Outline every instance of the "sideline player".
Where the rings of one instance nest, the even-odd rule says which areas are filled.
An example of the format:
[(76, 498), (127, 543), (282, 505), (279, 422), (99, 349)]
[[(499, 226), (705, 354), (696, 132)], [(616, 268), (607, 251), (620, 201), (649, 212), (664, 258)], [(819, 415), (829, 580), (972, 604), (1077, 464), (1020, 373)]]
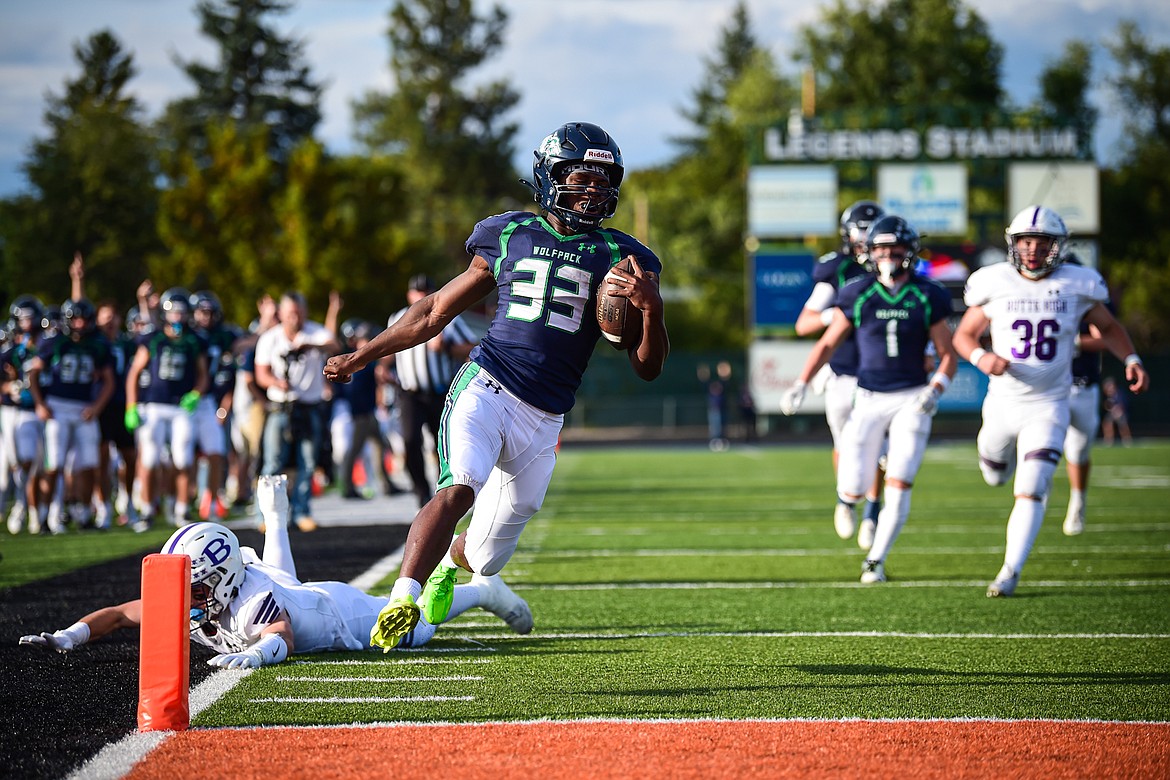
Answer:
[[(1016, 215), (1005, 231), (1008, 261), (980, 268), (969, 277), (964, 297), (968, 307), (953, 338), (957, 353), (990, 377), (977, 444), (980, 466), (986, 483), (995, 486), (1004, 484), (1014, 475), (1014, 504), (1008, 520), (1004, 564), (987, 591), (987, 597), (1011, 597), (1041, 526), (1054, 473), (1061, 454), (1069, 421), (1069, 390), (1074, 344), (1082, 317), (1099, 332), (1106, 348), (1125, 363), (1126, 377), (1133, 392), (1144, 392), (1150, 380), (1129, 336), (1105, 306), (1109, 296), (1104, 280), (1096, 270), (1064, 263), (1064, 250), (1068, 232), (1060, 215), (1044, 206), (1031, 205)], [(990, 330), (990, 350), (980, 347), (980, 340)]]
[[(914, 274), (920, 243), (918, 232), (901, 217), (888, 215), (873, 222), (866, 236), (867, 268), (877, 275), (856, 280), (842, 288), (832, 322), (811, 352), (798, 382), (785, 393), (780, 406), (785, 414), (792, 415), (803, 402), (805, 386), (851, 332), (855, 331), (859, 357), (855, 406), (844, 428), (837, 482), (840, 503), (851, 516), (865, 489), (873, 482), (883, 442), (888, 438), (887, 472), (884, 491), (885, 505), (879, 514), (875, 536), (862, 567), (861, 582), (869, 584), (886, 581), (884, 562), (908, 517), (914, 481), (923, 459), (939, 398), (948, 387), (958, 365), (946, 319), (952, 312), (949, 293), (936, 282)], [(937, 371), (928, 377), (925, 369), (927, 348), (931, 343), (940, 357)]]
[[(358, 351), (330, 358), (323, 371), (331, 381), (344, 381), (370, 362), (429, 340), (471, 305), (498, 290), (498, 308), (489, 329), (452, 384), (440, 430), (440, 476), (434, 497), (421, 508), (410, 529), (399, 575), (372, 641), (390, 649), (415, 626), (422, 608), (432, 623), (446, 615), (458, 567), (480, 574), (499, 572), (512, 556), (523, 528), (542, 504), (553, 470), (558, 436), (601, 333), (594, 315), (596, 289), (604, 280), (610, 293), (628, 298), (640, 316), (640, 338), (626, 353), (634, 372), (646, 382), (660, 376), (669, 346), (657, 276), (662, 264), (652, 252), (630, 236), (600, 225), (614, 214), (625, 167), (615, 139), (597, 125), (574, 121), (549, 134), (535, 151), (532, 187), (542, 215), (516, 210), (484, 219), (476, 225), (465, 246), (472, 259), (468, 268), (436, 292), (411, 305), (400, 318)], [(468, 529), (452, 540), (457, 521), (474, 508)], [(632, 272), (611, 271), (624, 258), (631, 258)]]
[[(289, 506), (286, 475), (259, 477), (256, 499), (267, 529), (262, 559), (250, 548), (240, 546), (233, 532), (218, 523), (200, 522), (180, 528), (166, 543), (161, 552), (191, 556), (191, 640), (220, 653), (207, 661), (210, 665), (231, 668), (252, 668), (284, 661), (289, 654), (370, 649), (369, 635), (386, 600), (339, 581), (300, 582), (289, 546), (287, 517)], [(67, 652), (121, 628), (136, 628), (141, 624), (141, 599), (95, 611), (66, 629), (21, 637), (19, 643)], [(456, 587), (448, 620), (477, 605), (498, 615), (517, 633), (526, 634), (533, 628), (529, 607), (498, 576), (473, 578), (471, 584)], [(422, 620), (401, 646), (419, 648), (434, 636), (435, 626)]]
[[(874, 201), (860, 200), (845, 208), (839, 222), (840, 248), (821, 257), (813, 269), (814, 287), (795, 324), (795, 331), (800, 337), (821, 334), (832, 322), (839, 292), (846, 283), (867, 273), (864, 262), (866, 232), (875, 220), (885, 215), (884, 209)], [(824, 387), (826, 420), (833, 440), (832, 460), (835, 473), (838, 468), (841, 434), (852, 410), (857, 384), (858, 351), (854, 332), (850, 332), (843, 342), (835, 349), (828, 363), (828, 377)], [(884, 475), (880, 465), (873, 486), (866, 496), (867, 504), (864, 517), (858, 532), (858, 545), (869, 550), (881, 507), (881, 492)], [(839, 538), (851, 539), (854, 532), (854, 516), (838, 503), (834, 516), (834, 526)]]

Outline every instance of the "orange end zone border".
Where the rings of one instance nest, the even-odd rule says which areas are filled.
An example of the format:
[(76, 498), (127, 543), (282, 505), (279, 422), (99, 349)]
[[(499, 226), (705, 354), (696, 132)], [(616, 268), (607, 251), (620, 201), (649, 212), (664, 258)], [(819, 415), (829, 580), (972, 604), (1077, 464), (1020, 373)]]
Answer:
[(1031, 721), (556, 721), (548, 722), (442, 725), (408, 724), (356, 727), (287, 727), (194, 730), (176, 734), (151, 753), (126, 776), (134, 780), (179, 778), (196, 766), (214, 766), (216, 776), (236, 778), (310, 777), (314, 778), (391, 777), (398, 779), (446, 777), (469, 779), (652, 777), (689, 778), (813, 778), (836, 776), (985, 778), (990, 777), (1170, 777), (1170, 723)]

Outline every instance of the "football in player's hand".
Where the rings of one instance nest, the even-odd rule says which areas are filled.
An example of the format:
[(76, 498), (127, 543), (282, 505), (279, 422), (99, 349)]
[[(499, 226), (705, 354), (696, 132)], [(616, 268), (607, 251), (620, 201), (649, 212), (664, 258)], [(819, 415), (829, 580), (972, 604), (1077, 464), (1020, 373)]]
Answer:
[(597, 320), (603, 336), (616, 349), (626, 351), (639, 342), (641, 328), (641, 314), (630, 302), (629, 298), (610, 294), (609, 276), (615, 271), (633, 276), (633, 264), (629, 258), (625, 258), (612, 268), (600, 284), (597, 291)]

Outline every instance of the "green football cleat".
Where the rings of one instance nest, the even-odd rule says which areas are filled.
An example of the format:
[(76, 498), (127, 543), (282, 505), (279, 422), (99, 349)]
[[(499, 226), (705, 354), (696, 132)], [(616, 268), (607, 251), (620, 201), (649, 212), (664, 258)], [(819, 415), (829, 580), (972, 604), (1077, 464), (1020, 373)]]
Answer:
[(418, 601), (418, 606), (427, 621), (436, 626), (445, 621), (452, 607), (454, 587), (458, 569), (454, 567), (445, 567), (440, 563), (427, 581)]
[(389, 652), (398, 646), (402, 640), (418, 623), (420, 616), (420, 610), (412, 597), (408, 595), (391, 601), (380, 611), (376, 624), (370, 631), (370, 647), (380, 647), (384, 652)]

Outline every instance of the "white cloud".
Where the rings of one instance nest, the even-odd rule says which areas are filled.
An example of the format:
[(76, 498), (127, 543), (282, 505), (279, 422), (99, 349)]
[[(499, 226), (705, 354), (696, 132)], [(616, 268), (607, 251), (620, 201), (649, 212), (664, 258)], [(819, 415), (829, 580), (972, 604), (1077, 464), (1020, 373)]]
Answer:
[[(532, 144), (564, 120), (584, 119), (604, 125), (621, 141), (628, 162), (635, 167), (660, 163), (673, 152), (667, 140), (688, 130), (678, 112), (702, 77), (704, 57), (714, 56), (720, 33), (730, 18), (734, 2), (709, 0), (575, 0), (570, 4), (541, 0), (501, 0), (509, 15), (504, 51), (471, 78), (473, 83), (506, 77), (523, 95), (513, 120), (519, 123), (517, 166), (527, 169)], [(71, 45), (108, 26), (133, 54), (140, 73), (130, 86), (153, 117), (172, 99), (191, 93), (192, 86), (171, 59), (175, 52), (185, 59), (214, 63), (213, 45), (199, 33), (193, 0), (59, 0), (49, 3), (5, 3), (0, 26), (0, 197), (21, 187), (19, 168), (30, 140), (40, 132), (45, 90), (60, 91), (64, 80), (77, 75)], [(335, 151), (351, 150), (351, 101), (369, 91), (391, 88), (387, 33), (389, 3), (384, 0), (301, 0), (277, 23), (281, 30), (304, 40), (315, 77), (327, 84), (319, 136)], [(1038, 74), (1072, 37), (1099, 40), (1111, 34), (1120, 18), (1139, 19), (1145, 35), (1160, 46), (1170, 40), (1170, 16), (1161, 0), (977, 0), (967, 3), (988, 22), (993, 36), (1005, 47), (1004, 85), (1018, 104), (1034, 98)], [(774, 52), (781, 67), (790, 72), (795, 30), (820, 18), (821, 3), (804, 0), (747, 0), (756, 38)], [(1116, 137), (1116, 123), (1103, 105), (1103, 130)], [(493, 4), (491, 0), (475, 0), (481, 11)]]

